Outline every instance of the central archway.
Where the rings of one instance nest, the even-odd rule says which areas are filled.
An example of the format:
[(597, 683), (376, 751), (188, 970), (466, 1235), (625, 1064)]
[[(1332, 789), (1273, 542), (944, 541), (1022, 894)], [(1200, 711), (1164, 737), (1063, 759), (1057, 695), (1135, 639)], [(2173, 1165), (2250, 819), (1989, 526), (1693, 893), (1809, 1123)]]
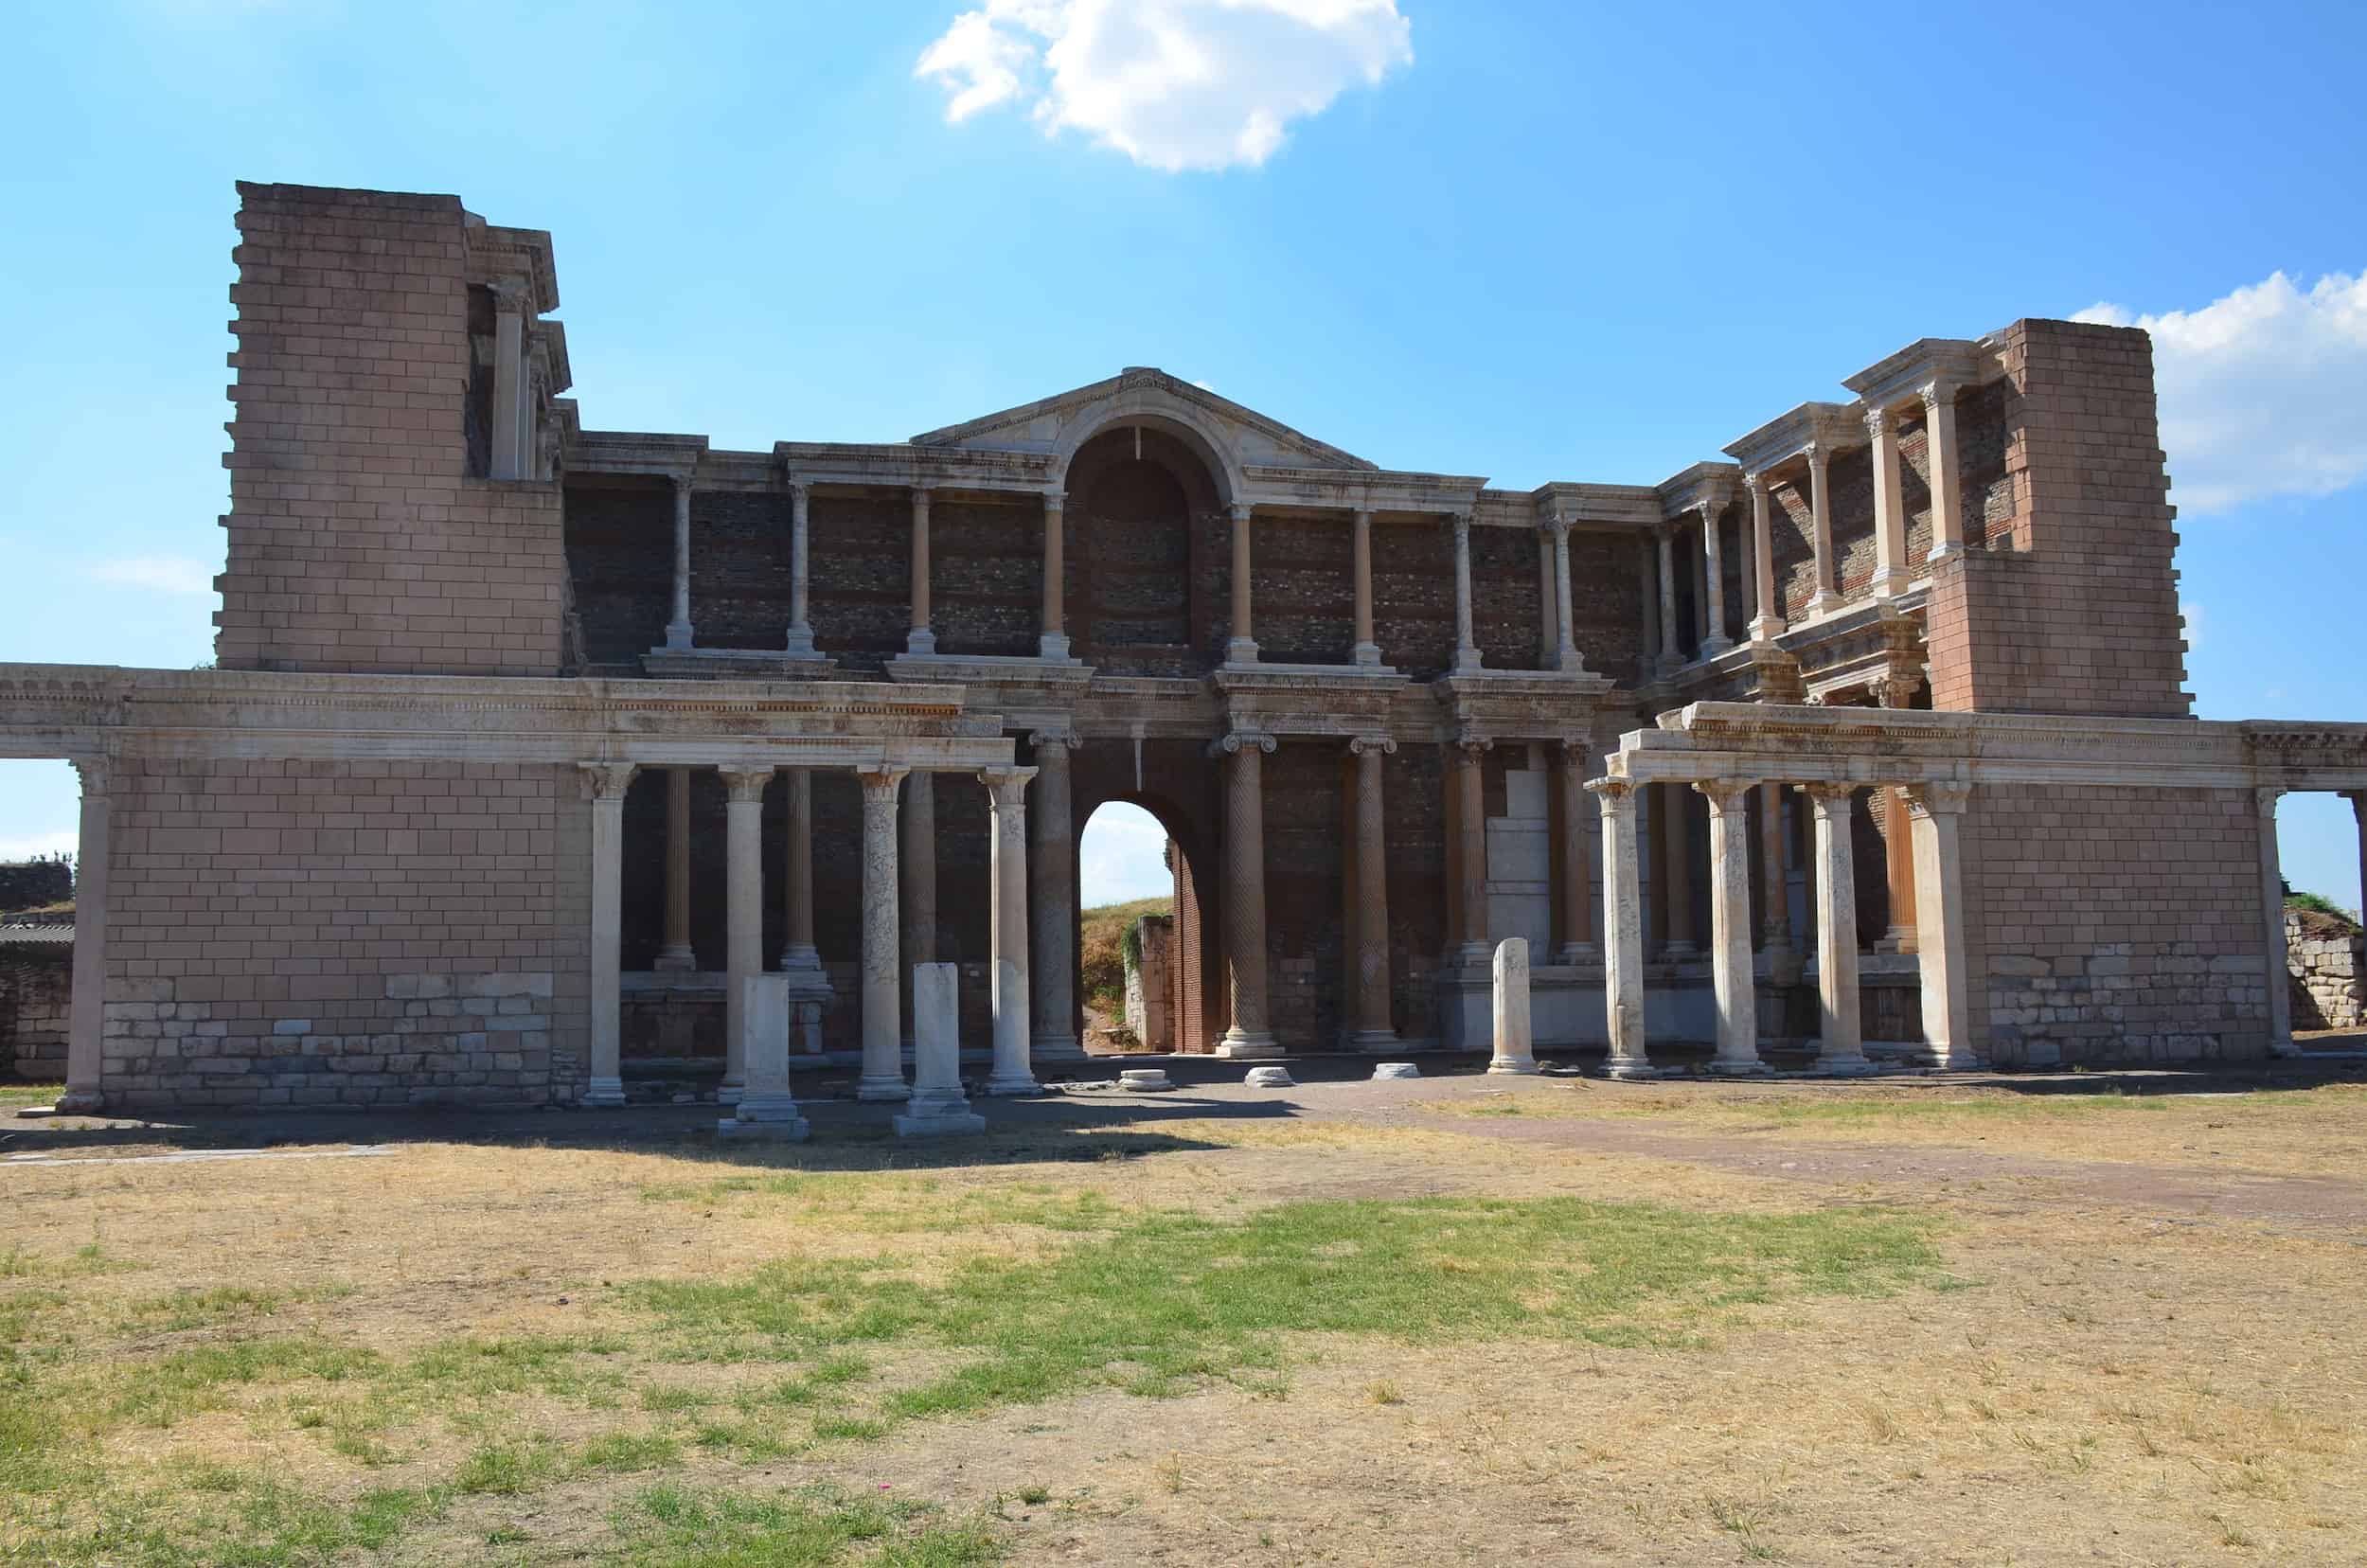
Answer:
[[(1091, 1051), (1113, 1049), (1112, 1029), (1127, 1028), (1141, 1050), (1203, 1054), (1223, 1024), (1210, 1025), (1207, 977), (1214, 910), (1196, 871), (1188, 815), (1155, 795), (1135, 792), (1100, 798), (1092, 804), (1077, 838), (1078, 964), (1080, 1039)], [(1127, 986), (1130, 949), (1137, 981)]]

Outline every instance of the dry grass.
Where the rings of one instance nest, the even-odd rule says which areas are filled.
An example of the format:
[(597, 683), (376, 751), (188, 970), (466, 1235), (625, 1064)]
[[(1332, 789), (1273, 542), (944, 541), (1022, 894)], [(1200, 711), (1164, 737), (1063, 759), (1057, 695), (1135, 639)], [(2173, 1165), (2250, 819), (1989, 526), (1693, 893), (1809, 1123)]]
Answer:
[[(865, 1171), (863, 1149), (813, 1147), (769, 1166), (675, 1152), (412, 1145), (387, 1160), (2, 1168), (12, 1222), (0, 1253), (0, 1412), (43, 1417), (0, 1472), (0, 1560), (135, 1561), (1085, 1561), (1780, 1560), (2358, 1560), (2367, 1550), (2358, 1431), (2367, 1401), (2347, 1320), (2367, 1292), (2367, 1254), (2353, 1232), (2153, 1212), (2137, 1201), (2033, 1208), (1994, 1188), (1865, 1202), (1690, 1161), (1515, 1145), (1432, 1113), (1412, 1128), (1349, 1120), (1160, 1122), (1157, 1144), (1058, 1129), (992, 1141), (1001, 1159), (923, 1171)], [(2199, 1130), (2244, 1167), (2357, 1171), (2357, 1091), (2121, 1109), (1792, 1113), (1786, 1138), (2031, 1146), (2053, 1162), (2155, 1160)], [(1478, 1108), (1623, 1116), (1672, 1131), (1755, 1140), (1768, 1096), (1691, 1097), (1542, 1084)], [(1613, 1235), (1629, 1237), (1628, 1279), (1602, 1277)], [(1382, 1237), (1414, 1238), (1403, 1258), (1371, 1252)]]

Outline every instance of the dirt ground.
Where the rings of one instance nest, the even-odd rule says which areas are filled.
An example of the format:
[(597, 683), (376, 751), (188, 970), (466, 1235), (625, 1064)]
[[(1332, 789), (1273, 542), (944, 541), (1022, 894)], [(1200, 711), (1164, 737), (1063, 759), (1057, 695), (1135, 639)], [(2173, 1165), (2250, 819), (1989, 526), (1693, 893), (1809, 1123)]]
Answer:
[[(621, 1501), (652, 1483), (756, 1494), (810, 1487), (925, 1504), (1014, 1562), (2367, 1562), (2367, 1365), (2357, 1326), (2367, 1290), (2367, 1087), (2332, 1065), (2270, 1080), (2156, 1075), (2034, 1080), (1613, 1084), (1567, 1077), (1313, 1082), (1275, 1093), (1201, 1082), (1163, 1096), (1088, 1092), (987, 1108), (994, 1131), (965, 1147), (897, 1145), (872, 1107), (815, 1102), (813, 1142), (793, 1149), (721, 1149), (690, 1112), (115, 1126), (0, 1117), (0, 1330), (15, 1299), (18, 1393), (268, 1337), (431, 1361), (453, 1345), (554, 1345), (568, 1370), (403, 1394), (301, 1374), (239, 1382), (147, 1419), (90, 1420), (82, 1479), (36, 1497), (0, 1481), (0, 1559), (116, 1560), (71, 1544), (111, 1492), (171, 1501), (258, 1472), (339, 1506), (373, 1488), (415, 1488), (435, 1501), (391, 1537), (320, 1560), (621, 1561)], [(1940, 1265), (1903, 1288), (1860, 1294), (1797, 1291), (1686, 1310), (1684, 1331), (1637, 1343), (1493, 1327), (1416, 1336), (1287, 1329), (1272, 1364), (1146, 1396), (1108, 1381), (903, 1420), (883, 1414), (959, 1359), (942, 1339), (881, 1331), (820, 1419), (747, 1399), (779, 1366), (664, 1349), (630, 1292), (652, 1284), (745, 1280), (768, 1266), (873, 1267), (930, 1287), (976, 1268), (1070, 1256), (1109, 1226), (1184, 1215), (1229, 1225), (1297, 1205), (1433, 1198), (1661, 1204), (1666, 1216), (1897, 1216), (1926, 1227)], [(489, 1448), (561, 1456), (517, 1488), (456, 1486)], [(647, 1461), (585, 1459), (620, 1434), (648, 1439)], [(735, 1396), (747, 1424), (712, 1436)]]

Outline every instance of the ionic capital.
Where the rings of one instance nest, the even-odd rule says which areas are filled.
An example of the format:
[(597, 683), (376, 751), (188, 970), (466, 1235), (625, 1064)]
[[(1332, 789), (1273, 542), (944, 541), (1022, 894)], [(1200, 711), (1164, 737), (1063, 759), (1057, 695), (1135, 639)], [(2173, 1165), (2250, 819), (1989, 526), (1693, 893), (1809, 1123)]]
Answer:
[(1057, 490), (1045, 491), (1042, 497), (1043, 509), (1048, 513), (1059, 514), (1063, 511), (1066, 498), (1064, 491)]
[(1243, 502), (1231, 503), (1229, 509), (1231, 519), (1234, 523), (1245, 525), (1251, 521), (1255, 508), (1253, 503)]
[(1953, 781), (1929, 781), (1900, 787), (1899, 792), (1913, 816), (1925, 817), (1959, 815), (1966, 810), (1971, 789), (1968, 783)]
[(764, 791), (774, 772), (773, 767), (727, 766), (717, 769), (725, 788), (727, 801), (739, 804), (760, 803)]
[(984, 769), (979, 771), (978, 777), (988, 789), (996, 807), (1015, 809), (1023, 805), (1027, 785), (1038, 775), (1035, 767), (1016, 767)]
[(1389, 735), (1358, 735), (1348, 740), (1348, 749), (1352, 755), (1362, 756), (1368, 753), (1393, 754), (1398, 749), (1397, 740)]
[(601, 760), (578, 762), (578, 780), (582, 798), (589, 800), (621, 800), (638, 769), (637, 763)]
[(1277, 749), (1277, 742), (1274, 737), (1261, 730), (1244, 728), (1233, 731), (1209, 743), (1208, 754), (1211, 757), (1235, 755), (1251, 748), (1269, 755)]

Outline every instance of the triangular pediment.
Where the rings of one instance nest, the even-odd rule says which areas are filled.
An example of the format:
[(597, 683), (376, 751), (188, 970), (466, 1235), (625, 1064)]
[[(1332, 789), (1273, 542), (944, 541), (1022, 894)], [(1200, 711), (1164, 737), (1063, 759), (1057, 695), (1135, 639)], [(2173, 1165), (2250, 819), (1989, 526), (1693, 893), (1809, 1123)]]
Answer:
[(1237, 464), (1374, 472), (1377, 465), (1311, 437), (1267, 416), (1155, 368), (1132, 366), (1117, 376), (1023, 405), (913, 437), (913, 446), (1042, 453), (1070, 452), (1100, 428), (1130, 418), (1167, 415), (1221, 442)]

